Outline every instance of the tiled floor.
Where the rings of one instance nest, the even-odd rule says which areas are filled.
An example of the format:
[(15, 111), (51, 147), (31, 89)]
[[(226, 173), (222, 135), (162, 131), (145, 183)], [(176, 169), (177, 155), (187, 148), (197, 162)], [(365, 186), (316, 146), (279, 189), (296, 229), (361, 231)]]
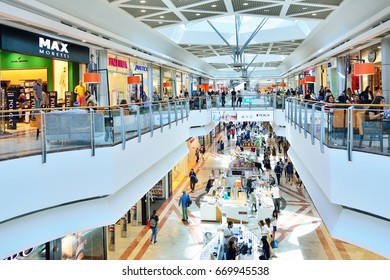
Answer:
[[(205, 222), (200, 221), (200, 210), (196, 203), (192, 204), (189, 211), (189, 222), (181, 222), (181, 210), (178, 206), (178, 201), (183, 189), (189, 190), (189, 182), (186, 178), (174, 183), (179, 185), (172, 197), (166, 200), (158, 212), (160, 219), (157, 240), (157, 244), (150, 244), (151, 231), (144, 226), (129, 226), (128, 238), (117, 238), (116, 252), (109, 252), (108, 259), (133, 260), (184, 260), (199, 259), (203, 244), (203, 231), (216, 231), (223, 226), (219, 223)], [(385, 258), (358, 247), (332, 238), (325, 227), (304, 187), (299, 189), (294, 185), (286, 184), (283, 177), (280, 188), (287, 203), (279, 218), (279, 229), (276, 237), (279, 242), (279, 248), (274, 251), (277, 257), (272, 260), (381, 260)], [(210, 150), (206, 155), (206, 161), (197, 163), (189, 162), (189, 168), (194, 167), (199, 179), (195, 192), (190, 195), (193, 200), (203, 194), (210, 170), (226, 170), (231, 159), (228, 153), (229, 147), (226, 143), (225, 155), (217, 154), (215, 149)], [(258, 216), (251, 219), (247, 226), (257, 237), (260, 233), (257, 224), (259, 219), (267, 218)], [(230, 141), (229, 145), (234, 148), (235, 141)], [(223, 142), (228, 143), (225, 136)]]

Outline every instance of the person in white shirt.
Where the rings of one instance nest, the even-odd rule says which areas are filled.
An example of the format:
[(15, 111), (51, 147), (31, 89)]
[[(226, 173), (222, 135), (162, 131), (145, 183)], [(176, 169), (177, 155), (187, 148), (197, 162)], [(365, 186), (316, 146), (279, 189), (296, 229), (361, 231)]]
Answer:
[(254, 188), (250, 188), (249, 194), (249, 198), (248, 200), (251, 210), (251, 212), (257, 212), (257, 201), (256, 196), (254, 190)]
[(281, 196), (281, 192), (278, 186), (276, 184), (272, 186), (271, 191), (273, 199), (274, 204), (274, 208), (279, 214), (280, 212), (280, 206)]
[(230, 238), (234, 236), (234, 234), (232, 230), (231, 230), (233, 227), (233, 222), (231, 221), (229, 221), (227, 227), (226, 229), (225, 227), (224, 234), (224, 242), (225, 248), (226, 248)]

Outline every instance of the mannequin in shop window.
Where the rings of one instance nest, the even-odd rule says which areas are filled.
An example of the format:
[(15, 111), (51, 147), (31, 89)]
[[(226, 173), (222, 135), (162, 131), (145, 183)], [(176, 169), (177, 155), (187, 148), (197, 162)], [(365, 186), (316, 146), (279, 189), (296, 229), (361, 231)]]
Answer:
[(60, 92), (59, 99), (64, 99), (65, 95), (66, 88), (67, 86), (67, 70), (65, 66), (61, 74), (60, 81)]

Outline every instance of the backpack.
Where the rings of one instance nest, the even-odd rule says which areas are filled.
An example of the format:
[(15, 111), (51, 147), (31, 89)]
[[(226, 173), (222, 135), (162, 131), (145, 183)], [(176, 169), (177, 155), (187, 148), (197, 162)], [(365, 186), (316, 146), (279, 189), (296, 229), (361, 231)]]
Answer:
[(151, 218), (150, 221), (150, 227), (152, 228), (156, 227), (157, 223), (155, 219), (153, 218)]
[(190, 197), (188, 197), (187, 206), (188, 207), (190, 207), (192, 205), (192, 201), (191, 201)]

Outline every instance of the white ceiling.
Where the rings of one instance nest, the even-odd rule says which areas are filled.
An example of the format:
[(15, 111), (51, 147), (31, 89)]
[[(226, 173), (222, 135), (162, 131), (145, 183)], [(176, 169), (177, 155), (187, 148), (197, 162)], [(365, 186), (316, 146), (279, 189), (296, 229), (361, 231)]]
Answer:
[[(125, 53), (136, 54), (151, 61), (214, 78), (241, 76), (229, 68), (232, 58), (227, 45), (205, 20), (209, 20), (226, 40), (232, 45), (236, 45), (234, 21), (235, 16), (240, 16), (242, 21), (238, 38), (239, 45), (244, 44), (262, 19), (268, 18), (267, 22), (253, 39), (245, 50), (247, 63), (257, 55), (256, 59), (251, 66), (255, 68), (252, 75), (258, 77), (279, 77), (326, 60), (356, 46), (378, 42), (378, 38), (390, 30), (389, 24), (390, 10), (389, 0), (370, 1), (366, 0), (258, 0), (145, 0), (145, 4), (138, 0), (116, 0), (112, 1), (102, 0), (5, 0), (0, 2), (0, 16), (6, 24), (28, 25), (29, 28), (38, 28), (54, 34), (85, 41), (90, 44)], [(378, 26), (379, 21), (385, 22)]]

